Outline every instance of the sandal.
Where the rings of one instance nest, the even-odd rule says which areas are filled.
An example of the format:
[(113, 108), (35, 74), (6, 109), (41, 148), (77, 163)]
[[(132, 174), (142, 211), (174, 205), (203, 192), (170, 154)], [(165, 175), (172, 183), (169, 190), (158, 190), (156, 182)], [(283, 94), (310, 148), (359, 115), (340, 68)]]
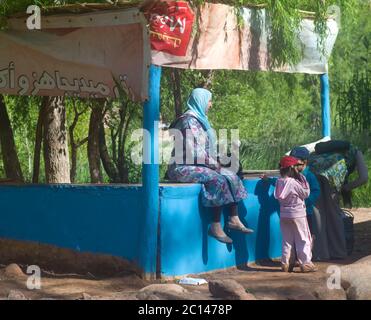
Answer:
[(285, 264), (281, 263), (281, 269), (282, 271), (288, 273), (286, 272), (290, 273), (293, 272), (295, 265), (291, 263), (289, 264)]
[(318, 271), (318, 267), (313, 264), (305, 264), (300, 266), (301, 272), (304, 273), (314, 272)]
[(208, 230), (208, 235), (223, 243), (228, 244), (232, 244), (233, 242), (233, 240), (226, 235), (222, 236), (219, 236), (214, 233), (213, 233), (211, 229)]
[(228, 227), (229, 229), (238, 231), (243, 233), (250, 234), (248, 233), (252, 233), (255, 232), (251, 229), (247, 228), (241, 224), (234, 224), (230, 222), (228, 222)]

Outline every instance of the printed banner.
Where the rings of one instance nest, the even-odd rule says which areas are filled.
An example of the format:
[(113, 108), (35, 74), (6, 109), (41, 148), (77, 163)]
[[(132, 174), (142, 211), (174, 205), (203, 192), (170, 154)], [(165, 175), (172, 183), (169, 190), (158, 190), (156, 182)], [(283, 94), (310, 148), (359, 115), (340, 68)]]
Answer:
[[(150, 1), (142, 8), (143, 14), (137, 9), (114, 11), (107, 14), (95, 13), (73, 16), (77, 20), (81, 18), (83, 27), (66, 28), (61, 15), (49, 16), (48, 20), (62, 21), (60, 27), (38, 31), (12, 29), (0, 32), (0, 93), (16, 95), (74, 96), (81, 97), (119, 97), (118, 84), (133, 101), (144, 101), (148, 96), (148, 72), (151, 61), (156, 65), (180, 68), (205, 69), (229, 69), (270, 71), (269, 32), (269, 23), (264, 9), (253, 9), (243, 8), (241, 13), (245, 24), (239, 30), (234, 8), (229, 5), (205, 3), (196, 15), (186, 1)], [(337, 36), (338, 28), (335, 20), (328, 19), (328, 36), (325, 42), (326, 57), (318, 49), (313, 20), (303, 19), (299, 36), (304, 53), (302, 61), (296, 66), (286, 66), (272, 71), (287, 72), (297, 72), (319, 74), (327, 72), (327, 58), (331, 52)], [(118, 20), (116, 12), (127, 14), (127, 19)], [(150, 38), (144, 31), (146, 23), (143, 12), (148, 21)], [(89, 21), (94, 21), (100, 17), (100, 25), (89, 25)], [(149, 43), (152, 48), (150, 55)]]
[(155, 2), (151, 7), (147, 8), (144, 14), (149, 22), (151, 46), (152, 49), (155, 50), (169, 53), (176, 56), (185, 56), (191, 35), (194, 18), (194, 15), (188, 3), (183, 1), (172, 1), (170, 2)]
[[(155, 46), (152, 39), (152, 63), (162, 66), (197, 69), (228, 69), (266, 71), (293, 72), (318, 74), (327, 73), (327, 62), (330, 55), (338, 33), (338, 27), (336, 21), (332, 19), (328, 19), (328, 35), (325, 42), (325, 56), (318, 50), (317, 43), (318, 37), (314, 31), (314, 21), (310, 19), (302, 19), (299, 37), (303, 51), (303, 59), (297, 66), (285, 66), (279, 69), (271, 69), (269, 46), (269, 21), (266, 17), (266, 10), (243, 8), (241, 12), (244, 22), (243, 27), (239, 30), (235, 8), (222, 4), (207, 3), (202, 6), (198, 15), (198, 22), (194, 22), (196, 30), (191, 35), (185, 55), (176, 54), (164, 46), (168, 40), (159, 34)], [(163, 10), (157, 17), (160, 20), (170, 14), (171, 4), (162, 6)], [(157, 34), (158, 26), (150, 23), (151, 33)], [(151, 8), (161, 7), (159, 3)], [(168, 7), (169, 13), (163, 12)], [(174, 18), (178, 17), (175, 12)], [(155, 13), (159, 11), (153, 9)]]
[(119, 97), (118, 84), (131, 99), (137, 101), (143, 101), (147, 98), (148, 68), (149, 63), (144, 56), (143, 26), (139, 23), (125, 25), (67, 29), (48, 29), (40, 31), (21, 31), (9, 30), (5, 32), (0, 32), (0, 93), (20, 95), (71, 96), (88, 98)]

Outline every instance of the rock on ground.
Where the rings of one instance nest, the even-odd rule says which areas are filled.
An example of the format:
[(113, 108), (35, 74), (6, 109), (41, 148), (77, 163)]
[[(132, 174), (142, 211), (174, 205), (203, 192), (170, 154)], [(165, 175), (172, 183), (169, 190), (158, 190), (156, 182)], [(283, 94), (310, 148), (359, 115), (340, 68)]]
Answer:
[(351, 300), (371, 300), (371, 256), (367, 256), (349, 265), (344, 266), (340, 268), (341, 272), (341, 285), (346, 292), (347, 298)]
[(27, 299), (23, 293), (17, 290), (11, 290), (8, 295), (8, 300), (27, 300)]
[(7, 278), (19, 278), (26, 277), (22, 270), (17, 264), (13, 263), (12, 263), (5, 268), (4, 272), (4, 276)]
[(81, 296), (76, 300), (93, 300), (92, 296), (86, 293), (82, 293)]
[(209, 280), (209, 291), (214, 297), (219, 298), (230, 300), (256, 300), (255, 296), (249, 293), (247, 293), (243, 286), (239, 284), (236, 280), (228, 279), (223, 280)]
[(175, 284), (152, 284), (141, 289), (137, 295), (138, 300), (186, 300), (190, 299), (189, 293), (186, 289), (179, 285)]
[(314, 297), (315, 297), (320, 300), (347, 300), (346, 292), (345, 292), (343, 288), (337, 289), (320, 288), (320, 289), (315, 290), (313, 293)]
[(313, 294), (309, 293), (302, 293), (304, 294), (300, 294), (296, 296), (289, 297), (288, 300), (317, 300), (317, 299)]

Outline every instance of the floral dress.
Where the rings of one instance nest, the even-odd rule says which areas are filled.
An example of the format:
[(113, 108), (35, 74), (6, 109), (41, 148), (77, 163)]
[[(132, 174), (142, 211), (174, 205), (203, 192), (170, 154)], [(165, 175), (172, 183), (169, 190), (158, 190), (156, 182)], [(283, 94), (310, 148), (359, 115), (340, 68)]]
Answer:
[[(234, 173), (227, 170), (223, 171), (223, 174), (216, 172), (215, 160), (210, 156), (209, 147), (210, 142), (207, 133), (199, 121), (195, 117), (185, 114), (178, 119), (172, 128), (180, 130), (183, 137), (183, 160), (181, 164), (177, 163), (173, 163), (169, 165), (167, 173), (168, 178), (173, 181), (187, 183), (202, 183), (202, 192), (201, 196), (202, 204), (207, 207), (217, 207), (239, 202), (247, 197), (247, 193), (240, 178)], [(186, 151), (188, 147), (193, 158), (193, 164), (186, 164), (190, 156), (186, 157)], [(204, 159), (204, 163), (198, 165), (198, 160), (201, 155)], [(172, 155), (174, 157), (175, 151), (174, 149)]]

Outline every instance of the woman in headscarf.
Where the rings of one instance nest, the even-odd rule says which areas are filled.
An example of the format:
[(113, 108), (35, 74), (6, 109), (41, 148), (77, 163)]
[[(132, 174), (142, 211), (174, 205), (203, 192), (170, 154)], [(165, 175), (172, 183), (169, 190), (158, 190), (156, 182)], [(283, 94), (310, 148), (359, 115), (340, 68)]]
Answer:
[(171, 129), (178, 129), (181, 134), (182, 140), (181, 145), (177, 144), (177, 137), (175, 140), (175, 147), (172, 154), (175, 159), (175, 163), (170, 164), (167, 172), (167, 176), (171, 181), (184, 182), (202, 183), (202, 205), (213, 208), (213, 220), (208, 232), (209, 235), (224, 243), (232, 243), (232, 239), (226, 235), (220, 223), (222, 210), (224, 206), (230, 207), (230, 213), (227, 228), (246, 233), (250, 233), (254, 231), (245, 227), (240, 220), (238, 214), (237, 203), (247, 197), (247, 193), (239, 177), (234, 172), (222, 173), (220, 164), (217, 160), (216, 151), (217, 146), (216, 135), (209, 122), (207, 114), (212, 105), (211, 100), (212, 95), (210, 91), (202, 88), (197, 88), (192, 91), (187, 102), (187, 110), (177, 119), (171, 124)]

